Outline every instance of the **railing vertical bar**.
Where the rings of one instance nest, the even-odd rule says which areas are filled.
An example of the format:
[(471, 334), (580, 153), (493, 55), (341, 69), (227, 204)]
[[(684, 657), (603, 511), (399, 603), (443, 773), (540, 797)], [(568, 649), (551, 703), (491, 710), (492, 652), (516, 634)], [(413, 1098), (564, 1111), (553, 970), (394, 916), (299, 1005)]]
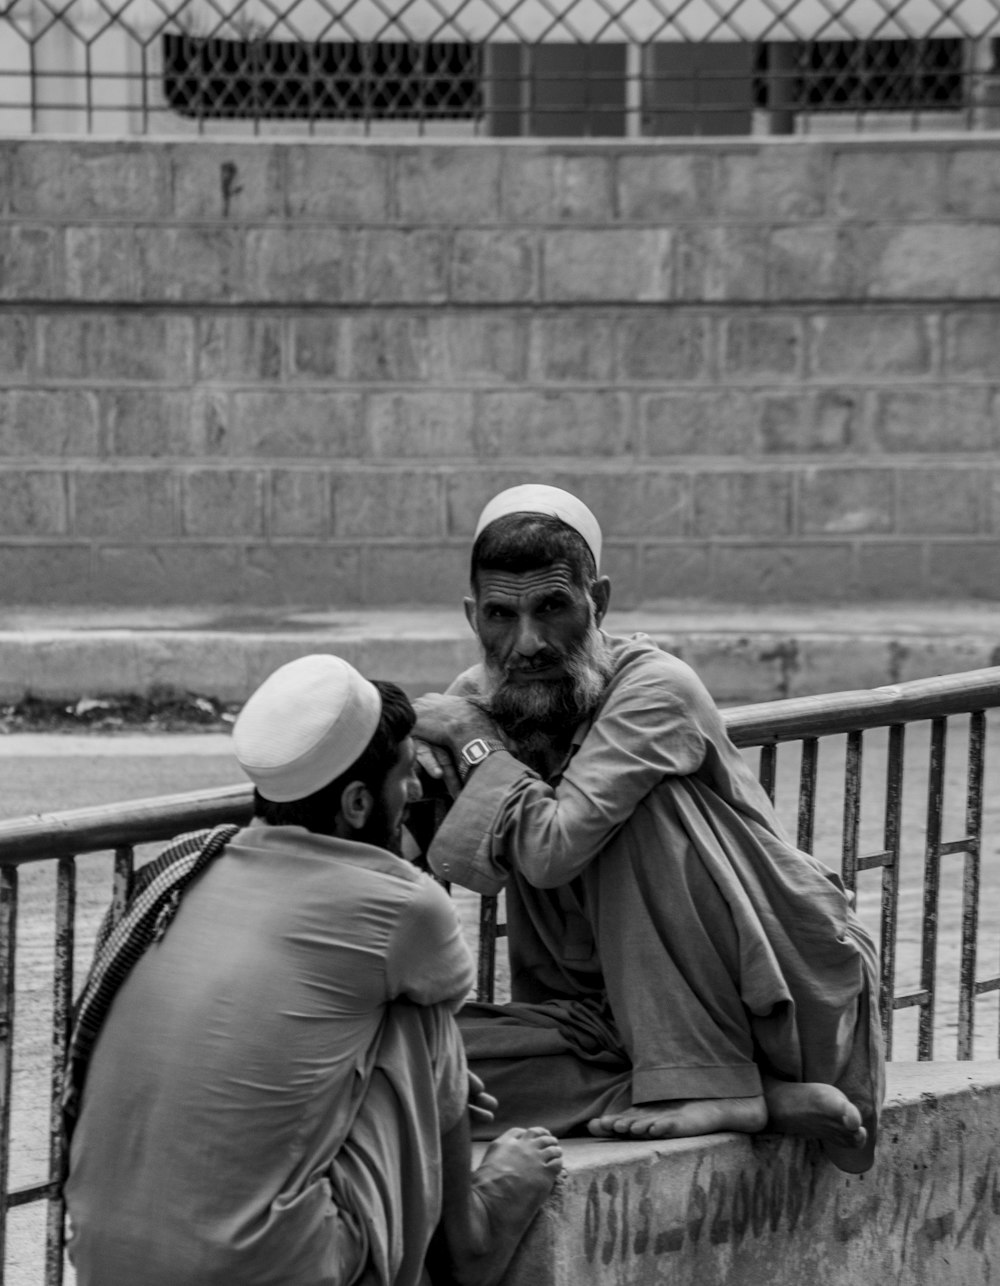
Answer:
[(3, 1286), (5, 1274), (6, 1224), (8, 1204), (14, 1019), (16, 942), (18, 894), (18, 868), (13, 866), (0, 866), (0, 1286)]
[(852, 892), (856, 888), (860, 819), (861, 783), (863, 748), (863, 734), (860, 730), (848, 733), (846, 748), (842, 850), (842, 873), (845, 884)]
[(814, 841), (818, 756), (819, 739), (815, 737), (807, 737), (801, 741), (801, 751), (797, 835), (797, 842), (799, 849), (812, 853)]
[(933, 1058), (933, 1032), (935, 1008), (935, 990), (940, 874), (940, 854), (947, 734), (947, 720), (943, 717), (932, 719), (928, 787), (926, 843), (925, 848), (921, 961), (921, 987), (928, 999), (920, 1008), (918, 1034), (918, 1060), (927, 1061)]
[(134, 848), (130, 844), (114, 849), (114, 866), (111, 908), (111, 922), (116, 925), (126, 909), (131, 894), (134, 874)]
[(480, 906), (478, 974), (477, 979), (477, 999), (482, 1002), (492, 1003), (495, 995), (495, 970), (498, 904), (498, 898), (494, 896), (482, 896)]
[(969, 730), (965, 831), (969, 846), (964, 857), (959, 992), (958, 1044), (957, 1056), (961, 1060), (973, 1059), (975, 1012), (975, 986), (982, 841), (982, 822), (986, 719), (983, 710), (970, 713)]
[(889, 729), (884, 830), (884, 849), (887, 855), (881, 878), (880, 982), (879, 1005), (886, 1059), (891, 1058), (892, 1051), (899, 893), (905, 736), (905, 724), (894, 724)]
[(773, 743), (768, 743), (761, 746), (760, 751), (758, 776), (761, 784), (773, 804), (775, 795), (777, 763), (777, 745)]
[[(61, 1100), (71, 1024), (72, 1009), (76, 892), (76, 860), (66, 856), (58, 861), (55, 942), (55, 972), (53, 992), (53, 1026), (51, 1075), (52, 1091), (50, 1114), (50, 1151), (49, 1180), (60, 1183), (64, 1170), (64, 1143), (61, 1125)], [(45, 1281), (46, 1286), (61, 1286), (63, 1279), (65, 1212), (61, 1191), (48, 1199)]]

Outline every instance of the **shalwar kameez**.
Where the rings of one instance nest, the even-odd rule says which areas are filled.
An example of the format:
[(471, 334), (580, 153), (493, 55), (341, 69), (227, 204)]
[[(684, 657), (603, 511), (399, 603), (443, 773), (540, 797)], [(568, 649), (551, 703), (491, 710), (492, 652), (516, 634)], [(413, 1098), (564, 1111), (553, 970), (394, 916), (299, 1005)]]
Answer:
[[(430, 848), (430, 865), (440, 876), (487, 895), (505, 888), (513, 1003), (507, 1006), (467, 1005), (459, 1020), (471, 1064), (502, 1102), (496, 1130), (510, 1113), (544, 1118), (557, 1135), (582, 1130), (588, 1120), (641, 1103), (760, 1095), (763, 1075), (837, 1085), (857, 1106), (872, 1133), (883, 1094), (883, 1062), (876, 1010), (877, 962), (873, 942), (854, 913), (838, 876), (787, 840), (769, 800), (729, 738), (715, 704), (691, 668), (641, 636), (606, 639), (615, 669), (595, 715), (577, 729), (564, 762), (547, 781), (506, 751), (493, 752), (472, 773)], [(452, 695), (483, 696), (486, 681), (479, 665), (455, 680)]]
[(254, 824), (238, 832), (186, 892), (167, 931), (134, 965), (110, 1006), (89, 1061), (75, 1126), (66, 1196), (71, 1222), (70, 1255), (82, 1286), (418, 1286), (427, 1245), (441, 1215), (441, 1139), (465, 1112), (468, 1087), (465, 1061), (453, 1014), (472, 984), (473, 968), (452, 904), (442, 889), (412, 865), (369, 845), (313, 834), (299, 827)]

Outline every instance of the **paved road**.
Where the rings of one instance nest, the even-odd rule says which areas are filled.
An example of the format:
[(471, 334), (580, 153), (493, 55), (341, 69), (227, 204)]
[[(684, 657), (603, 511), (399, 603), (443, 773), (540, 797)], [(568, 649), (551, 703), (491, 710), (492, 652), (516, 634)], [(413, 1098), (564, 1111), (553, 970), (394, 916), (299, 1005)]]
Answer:
[[(242, 776), (229, 754), (227, 738), (211, 735), (156, 737), (120, 734), (116, 737), (16, 736), (0, 738), (0, 816), (8, 817), (233, 784)], [(51, 971), (52, 876), (41, 865), (23, 872), (18, 951), (18, 999), (12, 1180), (15, 1185), (36, 1181), (45, 1173), (47, 1141), (46, 1107)], [(913, 989), (918, 982), (927, 756), (926, 729), (914, 728), (908, 741), (897, 991)], [(991, 729), (983, 871), (980, 977), (1000, 967), (1000, 718)], [(936, 1057), (955, 1058), (958, 933), (961, 911), (960, 857), (946, 857), (939, 918), (941, 930), (938, 964), (940, 995), (936, 1026)], [(831, 742), (821, 756), (816, 853), (832, 865), (839, 865), (843, 745)], [(109, 886), (109, 861), (101, 856), (79, 862), (77, 977), (83, 975)], [(862, 826), (862, 851), (880, 850), (884, 793), (885, 739), (874, 734), (866, 739)], [(11, 1218), (8, 1281), (13, 1286), (28, 1286), (41, 1281), (40, 1228), (36, 1213), (18, 1210)], [(954, 838), (964, 830), (964, 747), (958, 732), (949, 747), (945, 839)], [(778, 807), (793, 829), (797, 786), (797, 751), (791, 746), (779, 756)], [(978, 1002), (976, 1055), (983, 1058), (997, 1057), (997, 1001), (994, 995)], [(877, 933), (879, 909), (878, 875), (867, 872), (859, 884), (859, 910)], [(912, 1059), (916, 1048), (914, 1010), (895, 1017), (895, 1058)], [(475, 919), (474, 899), (462, 898), (463, 919), (472, 931)]]

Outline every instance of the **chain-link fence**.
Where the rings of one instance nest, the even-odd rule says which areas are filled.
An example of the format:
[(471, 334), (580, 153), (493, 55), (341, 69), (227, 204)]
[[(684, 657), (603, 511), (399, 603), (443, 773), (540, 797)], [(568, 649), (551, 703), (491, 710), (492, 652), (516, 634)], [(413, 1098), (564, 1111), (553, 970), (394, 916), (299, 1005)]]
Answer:
[(1000, 127), (1000, 0), (281, 0), (10, 0), (0, 7), (0, 132), (369, 134), (621, 136), (726, 135), (882, 129), (964, 129)]

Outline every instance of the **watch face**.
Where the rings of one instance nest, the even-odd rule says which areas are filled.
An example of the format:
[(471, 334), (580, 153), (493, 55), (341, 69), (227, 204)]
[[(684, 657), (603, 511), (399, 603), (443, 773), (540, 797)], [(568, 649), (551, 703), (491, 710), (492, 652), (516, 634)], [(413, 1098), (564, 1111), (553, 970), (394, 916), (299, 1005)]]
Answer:
[(467, 743), (462, 750), (462, 757), (471, 765), (477, 764), (489, 754), (489, 748), (484, 741), (480, 738)]

